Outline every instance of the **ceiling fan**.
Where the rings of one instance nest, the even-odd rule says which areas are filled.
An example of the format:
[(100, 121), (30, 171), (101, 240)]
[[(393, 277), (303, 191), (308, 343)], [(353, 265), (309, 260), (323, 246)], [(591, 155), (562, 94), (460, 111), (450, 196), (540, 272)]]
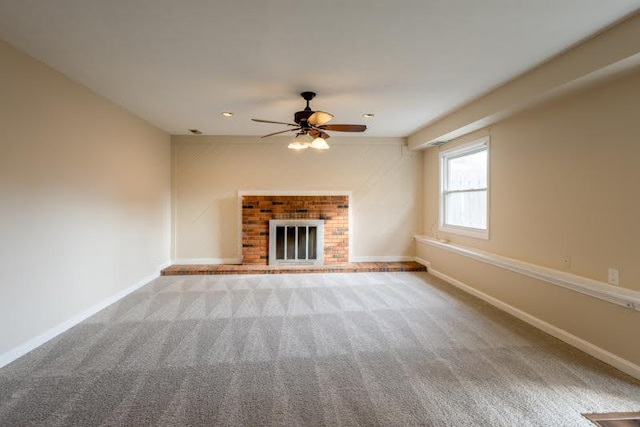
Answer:
[(262, 136), (262, 138), (268, 137), (289, 132), (296, 132), (296, 138), (288, 147), (294, 149), (304, 149), (310, 146), (319, 149), (328, 149), (329, 147), (326, 141), (330, 136), (324, 131), (355, 132), (363, 132), (367, 129), (365, 125), (345, 124), (325, 124), (335, 117), (327, 112), (311, 110), (309, 103), (317, 94), (309, 91), (300, 93), (302, 97), (306, 102), (306, 106), (304, 110), (299, 111), (294, 114), (294, 123), (289, 123), (258, 119), (251, 119), (256, 122), (279, 124), (289, 126), (287, 129)]

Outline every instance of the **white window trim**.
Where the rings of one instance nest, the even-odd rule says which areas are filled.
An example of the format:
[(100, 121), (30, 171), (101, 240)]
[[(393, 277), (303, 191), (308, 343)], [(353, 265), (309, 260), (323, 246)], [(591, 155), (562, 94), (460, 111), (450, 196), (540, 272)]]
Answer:
[[(485, 137), (462, 144), (447, 150), (440, 151), (439, 156), (440, 179), (439, 198), (439, 231), (449, 233), (488, 240), (489, 236), (490, 218), (489, 216), (490, 210), (490, 136)], [(486, 230), (445, 224), (444, 208), (445, 210), (444, 193), (445, 176), (446, 170), (444, 160), (449, 157), (467, 153), (472, 153), (473, 151), (486, 146), (487, 154), (487, 204), (486, 202), (487, 209), (486, 216), (487, 222), (487, 226)]]

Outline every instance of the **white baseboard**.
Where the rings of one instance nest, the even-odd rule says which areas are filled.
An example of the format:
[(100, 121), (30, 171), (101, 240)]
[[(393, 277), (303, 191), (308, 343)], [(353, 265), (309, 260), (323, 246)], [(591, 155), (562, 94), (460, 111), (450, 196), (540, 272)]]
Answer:
[(635, 378), (640, 380), (640, 366), (618, 356), (568, 332), (514, 307), (443, 273), (436, 270), (432, 269), (429, 262), (419, 258), (414, 259), (427, 267), (428, 272), (460, 289), (481, 299), (501, 310), (506, 312), (523, 321), (600, 360)]
[(360, 256), (360, 257), (356, 256), (350, 258), (349, 262), (408, 262), (414, 260), (414, 256)]
[(170, 260), (158, 266), (155, 273), (145, 277), (136, 283), (75, 315), (50, 329), (44, 333), (31, 339), (24, 343), (0, 355), (0, 368), (8, 364), (64, 332), (117, 301), (140, 288), (160, 276), (161, 270), (171, 265)]
[(232, 264), (242, 264), (242, 260), (239, 258), (184, 258), (182, 259), (175, 259), (172, 264), (175, 265), (209, 265)]
[(419, 257), (414, 257), (414, 261), (425, 266), (427, 269), (427, 271), (430, 271), (430, 262)]

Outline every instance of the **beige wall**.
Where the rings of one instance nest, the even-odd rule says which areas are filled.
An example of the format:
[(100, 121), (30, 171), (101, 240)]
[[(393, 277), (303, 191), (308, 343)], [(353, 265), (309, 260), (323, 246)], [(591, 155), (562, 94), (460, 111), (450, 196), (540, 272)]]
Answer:
[(0, 203), (0, 356), (157, 272), (158, 266), (169, 260), (170, 234), (170, 145), (169, 136), (22, 53), (0, 42)]
[[(498, 254), (606, 282), (608, 267), (619, 268), (621, 285), (640, 291), (640, 265), (638, 261), (640, 236), (640, 198), (635, 196), (640, 182), (640, 145), (637, 140), (640, 133), (640, 72), (538, 108), (496, 124), (490, 128), (459, 139), (463, 142), (488, 133), (491, 137), (491, 154), (490, 241), (450, 236), (451, 240)], [(425, 190), (425, 231), (438, 221), (438, 149), (425, 150), (425, 171), (427, 184)], [(571, 257), (571, 266), (567, 269), (563, 263), (565, 254)], [(458, 139), (441, 148), (454, 146)]]
[(330, 139), (331, 149), (322, 153), (311, 149), (298, 153), (286, 148), (289, 138), (226, 137), (174, 136), (174, 236), (175, 260), (198, 259), (228, 260), (237, 258), (239, 237), (238, 221), (239, 217), (237, 198), (239, 191), (352, 191), (352, 209), (353, 231), (352, 252), (354, 257), (411, 257), (415, 254), (411, 236), (420, 229), (422, 153), (407, 151), (402, 138), (340, 138), (335, 136)]
[[(640, 199), (637, 195), (640, 181), (640, 108), (640, 72), (636, 71), (611, 81), (535, 108), (449, 143), (446, 148), (482, 135), (491, 135), (490, 241), (447, 235), (452, 242), (605, 282), (609, 267), (619, 268), (621, 286), (640, 291), (640, 224)], [(633, 339), (640, 329), (640, 313), (548, 284), (496, 269), (435, 248), (419, 245), (417, 254), (432, 262), (432, 267), (634, 363), (640, 366), (640, 347)], [(429, 231), (438, 219), (438, 147), (425, 150), (424, 161), (425, 189), (424, 230)], [(564, 265), (564, 256), (571, 256), (571, 266)]]

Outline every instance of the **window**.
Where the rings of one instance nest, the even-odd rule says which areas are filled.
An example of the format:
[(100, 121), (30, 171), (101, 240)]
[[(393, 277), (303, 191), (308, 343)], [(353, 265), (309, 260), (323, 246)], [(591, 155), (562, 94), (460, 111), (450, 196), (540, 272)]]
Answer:
[(453, 233), (488, 239), (488, 189), (489, 138), (487, 137), (440, 153), (441, 165), (441, 195), (440, 230)]

